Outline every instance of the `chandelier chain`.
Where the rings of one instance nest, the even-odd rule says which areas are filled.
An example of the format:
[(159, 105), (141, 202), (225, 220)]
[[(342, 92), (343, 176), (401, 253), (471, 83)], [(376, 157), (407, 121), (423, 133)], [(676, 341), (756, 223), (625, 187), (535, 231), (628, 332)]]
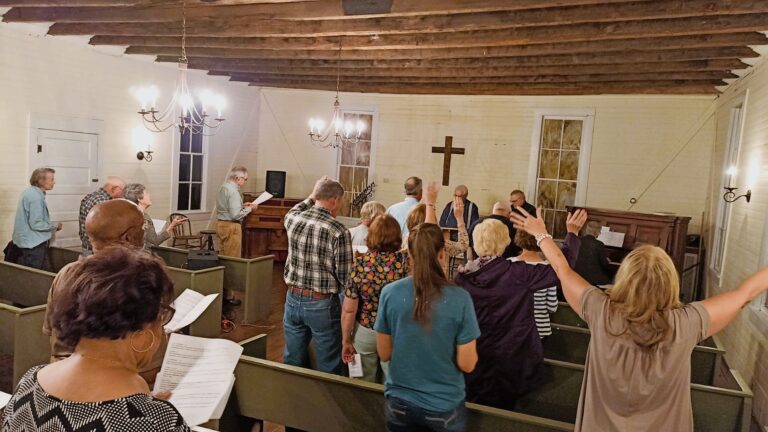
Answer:
[(180, 62), (184, 63), (188, 63), (186, 52), (186, 0), (182, 0), (182, 37), (181, 46), (182, 56)]
[(340, 35), (339, 40), (339, 47), (337, 63), (337, 72), (336, 91), (336, 95), (338, 99), (340, 76), (341, 61), (342, 51), (342, 38)]

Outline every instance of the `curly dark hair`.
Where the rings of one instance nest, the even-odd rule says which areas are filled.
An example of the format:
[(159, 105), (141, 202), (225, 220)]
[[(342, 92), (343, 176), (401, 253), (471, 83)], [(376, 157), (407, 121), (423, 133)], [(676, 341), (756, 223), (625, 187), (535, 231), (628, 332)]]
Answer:
[(69, 267), (56, 285), (60, 287), (52, 299), (50, 319), (57, 338), (66, 345), (75, 347), (82, 338), (106, 338), (114, 340), (124, 338), (127, 334), (143, 329), (147, 324), (157, 321), (165, 311), (161, 305), (168, 305), (173, 297), (173, 283), (166, 272), (163, 262), (143, 250), (121, 246), (112, 246)]

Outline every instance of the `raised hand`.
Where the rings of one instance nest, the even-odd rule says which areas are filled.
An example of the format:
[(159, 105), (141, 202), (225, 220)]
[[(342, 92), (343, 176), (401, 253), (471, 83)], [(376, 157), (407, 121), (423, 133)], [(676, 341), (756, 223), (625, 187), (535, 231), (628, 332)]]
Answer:
[(541, 208), (537, 208), (537, 215), (535, 216), (530, 215), (526, 210), (521, 207), (515, 207), (522, 214), (518, 214), (514, 212), (510, 215), (510, 219), (514, 224), (515, 228), (524, 230), (526, 232), (534, 236), (539, 235), (547, 234), (546, 225), (542, 216), (542, 212)]
[(454, 202), (453, 209), (454, 215), (458, 223), (459, 222), (463, 222), (464, 220), (463, 215), (464, 211), (464, 207), (465, 205), (463, 199), (462, 199), (458, 197), (454, 197)]
[(432, 181), (427, 184), (426, 191), (424, 195), (424, 200), (427, 205), (435, 205), (440, 187), (437, 182)]
[(588, 217), (586, 210), (582, 209), (578, 209), (573, 213), (568, 213), (567, 215), (566, 224), (567, 232), (577, 235), (583, 226), (586, 222)]

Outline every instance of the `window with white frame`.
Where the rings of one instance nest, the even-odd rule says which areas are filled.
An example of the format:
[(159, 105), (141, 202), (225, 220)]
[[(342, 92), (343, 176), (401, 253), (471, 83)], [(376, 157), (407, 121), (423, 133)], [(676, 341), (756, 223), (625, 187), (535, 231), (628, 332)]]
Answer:
[[(734, 172), (731, 168), (738, 166), (738, 158), (742, 126), (743, 112), (742, 104), (731, 108), (730, 120), (725, 151), (720, 188), (718, 190), (717, 196), (731, 183)], [(719, 277), (724, 262), (727, 233), (730, 215), (730, 204), (719, 198), (716, 218), (713, 233), (710, 267)]]
[(340, 215), (350, 217), (359, 217), (359, 209), (352, 206), (353, 201), (368, 185), (373, 177), (372, 168), (373, 164), (372, 157), (374, 153), (373, 138), (374, 117), (373, 113), (357, 111), (353, 112), (344, 111), (343, 116), (344, 122), (350, 121), (354, 126), (360, 120), (364, 125), (364, 130), (356, 144), (348, 144), (339, 149), (339, 155), (337, 164), (339, 181), (344, 188), (345, 192)]
[(178, 159), (176, 185), (176, 211), (205, 211), (205, 195), (207, 152), (205, 137), (201, 134), (191, 134), (188, 129), (179, 135)]
[(566, 231), (565, 223), (567, 214), (566, 207), (585, 204), (586, 190), (586, 182), (589, 166), (589, 156), (592, 132), (592, 114), (587, 112), (571, 114), (537, 113), (531, 161), (529, 194), (537, 207), (541, 207), (548, 231), (556, 238), (561, 239), (565, 237)]

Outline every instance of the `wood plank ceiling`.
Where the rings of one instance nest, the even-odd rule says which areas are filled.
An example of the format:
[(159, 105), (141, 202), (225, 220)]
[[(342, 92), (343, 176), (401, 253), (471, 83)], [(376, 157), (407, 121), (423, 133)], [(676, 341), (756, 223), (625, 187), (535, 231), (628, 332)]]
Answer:
[[(380, 93), (436, 94), (543, 95), (588, 94), (716, 94), (724, 79), (737, 77), (730, 71), (747, 67), (742, 60), (759, 56), (750, 46), (768, 44), (768, 0), (262, 0), (186, 0), (188, 66), (258, 86), (334, 90), (339, 73), (341, 91)], [(159, 62), (176, 62), (180, 54), (182, 2), (175, 0), (0, 0), (0, 6), (12, 6), (3, 17), (4, 22), (52, 22), (49, 35), (91, 35), (90, 44), (127, 46), (126, 54), (156, 55)]]

